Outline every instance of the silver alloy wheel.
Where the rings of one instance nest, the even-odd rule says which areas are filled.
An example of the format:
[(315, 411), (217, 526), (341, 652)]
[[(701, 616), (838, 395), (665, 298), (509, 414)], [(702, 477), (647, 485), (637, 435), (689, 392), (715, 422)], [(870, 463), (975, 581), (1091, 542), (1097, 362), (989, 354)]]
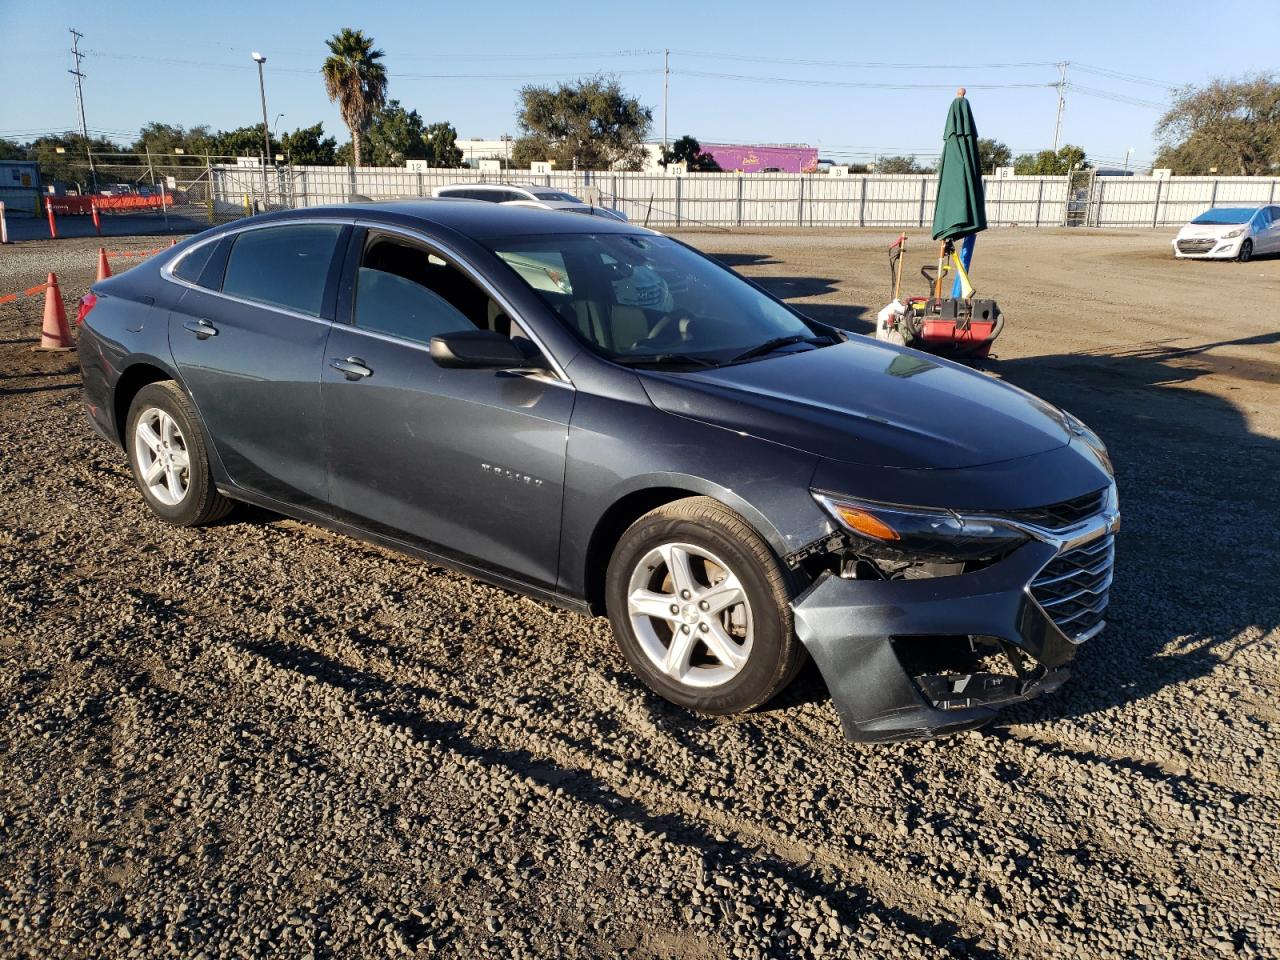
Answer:
[(175, 419), (167, 412), (157, 407), (148, 407), (137, 419), (134, 434), (134, 452), (141, 481), (158, 501), (168, 506), (177, 506), (187, 495), (190, 488), (190, 457), (186, 441)]
[(705, 548), (686, 543), (663, 543), (646, 553), (633, 569), (628, 588), (627, 603), (631, 625), (643, 653), (660, 672), (683, 685), (702, 688), (720, 686), (737, 676), (749, 661), (753, 635), (752, 611), (744, 586), (728, 565)]

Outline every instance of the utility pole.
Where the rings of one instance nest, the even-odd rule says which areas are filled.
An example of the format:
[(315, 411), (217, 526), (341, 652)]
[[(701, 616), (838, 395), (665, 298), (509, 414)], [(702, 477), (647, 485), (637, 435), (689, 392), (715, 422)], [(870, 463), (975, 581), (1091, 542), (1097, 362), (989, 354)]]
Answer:
[(669, 49), (664, 49), (664, 71), (663, 112), (663, 149), (665, 157), (668, 144), (668, 100), (669, 78)]
[(1058, 101), (1053, 148), (1055, 155), (1059, 149), (1061, 137), (1063, 117), (1065, 106), (1065, 90), (1067, 82), (1067, 68), (1070, 62), (1059, 62), (1057, 66), (1060, 73), (1060, 79), (1056, 86), (1058, 93)]
[(263, 124), (264, 146), (263, 163), (264, 209), (269, 209), (269, 192), (267, 166), (272, 160), (272, 154), (270, 144), (270, 137), (263, 70), (267, 58), (257, 51), (252, 51), (251, 58), (257, 63), (259, 76)]
[(75, 68), (68, 71), (75, 78), (77, 104), (80, 122), (80, 131), (84, 142), (89, 164), (92, 192), (97, 193), (98, 187), (94, 162), (87, 135), (82, 87), (82, 81), (85, 76), (79, 68), (84, 55), (78, 49), (78, 40), (85, 36), (74, 28), (68, 28), (73, 38), (71, 53), (75, 61)]

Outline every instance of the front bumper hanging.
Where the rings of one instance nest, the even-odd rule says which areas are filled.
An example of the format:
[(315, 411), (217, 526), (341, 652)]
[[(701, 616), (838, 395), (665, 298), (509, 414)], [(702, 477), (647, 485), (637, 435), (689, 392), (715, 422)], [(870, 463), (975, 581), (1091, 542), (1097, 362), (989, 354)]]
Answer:
[[(859, 580), (825, 573), (792, 603), (796, 631), (826, 681), (847, 737), (864, 742), (923, 738), (976, 727), (990, 720), (1000, 707), (1053, 691), (1067, 679), (1078, 644), (1064, 634), (1028, 591), (1028, 584), (1068, 546), (1034, 539), (995, 564), (970, 574), (914, 580)], [(1070, 549), (1113, 533), (1119, 516), (1096, 517), (1089, 532), (1070, 541)], [(969, 652), (969, 666), (955, 666), (946, 656), (960, 647)]]

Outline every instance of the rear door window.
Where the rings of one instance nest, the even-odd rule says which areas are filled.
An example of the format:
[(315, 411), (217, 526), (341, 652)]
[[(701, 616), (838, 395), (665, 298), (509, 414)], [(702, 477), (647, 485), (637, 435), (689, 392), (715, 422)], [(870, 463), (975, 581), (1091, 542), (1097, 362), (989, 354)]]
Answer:
[(342, 226), (337, 224), (295, 224), (260, 228), (247, 231), (236, 236), (228, 258), (222, 289), (223, 293), (270, 305), (283, 307), (313, 316), (321, 316), (328, 276)]

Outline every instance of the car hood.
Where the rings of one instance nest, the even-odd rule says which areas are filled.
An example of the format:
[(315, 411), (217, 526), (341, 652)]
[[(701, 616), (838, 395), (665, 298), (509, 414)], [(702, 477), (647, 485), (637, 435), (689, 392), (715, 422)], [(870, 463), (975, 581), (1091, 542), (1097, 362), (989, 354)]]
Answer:
[(1177, 239), (1216, 239), (1223, 238), (1226, 233), (1242, 229), (1247, 233), (1251, 232), (1251, 224), (1246, 223), (1242, 224), (1187, 224), (1178, 232)]
[(954, 363), (858, 336), (845, 343), (731, 366), (679, 374), (645, 371), (641, 378), (652, 403), (665, 412), (786, 445), (832, 460), (904, 468), (948, 469), (993, 463), (1040, 453), (1069, 444), (1070, 435), (1060, 411), (1028, 393)]

